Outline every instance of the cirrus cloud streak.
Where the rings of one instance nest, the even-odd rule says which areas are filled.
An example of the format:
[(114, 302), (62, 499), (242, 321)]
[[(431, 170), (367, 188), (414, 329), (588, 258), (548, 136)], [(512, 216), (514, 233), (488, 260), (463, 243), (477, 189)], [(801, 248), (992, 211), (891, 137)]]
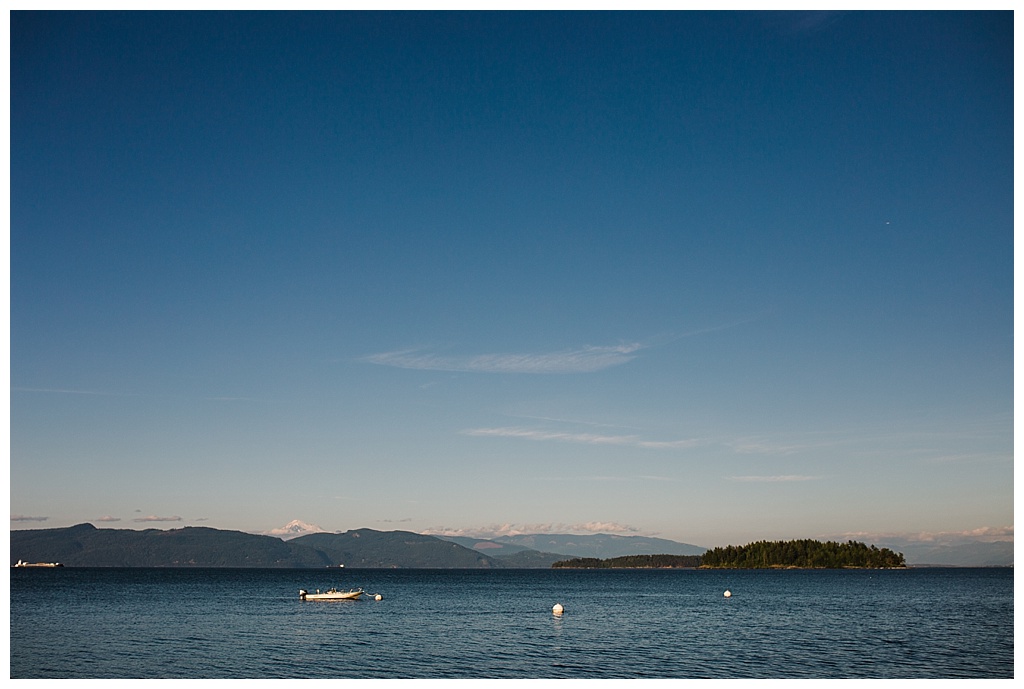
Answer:
[(548, 374), (589, 373), (624, 364), (634, 359), (636, 352), (645, 347), (637, 342), (612, 346), (588, 346), (577, 349), (546, 353), (503, 353), (457, 356), (443, 356), (420, 352), (414, 349), (379, 353), (363, 357), (363, 361), (375, 364), (408, 369), (460, 372)]
[(770, 475), (764, 476), (748, 475), (746, 476), (736, 476), (726, 477), (730, 480), (744, 482), (797, 482), (819, 480), (821, 476), (791, 475)]
[(586, 433), (574, 433), (510, 427), (499, 427), (495, 428), (483, 428), (462, 430), (463, 435), (486, 437), (518, 438), (539, 441), (556, 441), (596, 445), (626, 446), (653, 449), (670, 449), (689, 448), (703, 444), (707, 441), (699, 439), (691, 439), (667, 441), (646, 440), (636, 435), (609, 435)]

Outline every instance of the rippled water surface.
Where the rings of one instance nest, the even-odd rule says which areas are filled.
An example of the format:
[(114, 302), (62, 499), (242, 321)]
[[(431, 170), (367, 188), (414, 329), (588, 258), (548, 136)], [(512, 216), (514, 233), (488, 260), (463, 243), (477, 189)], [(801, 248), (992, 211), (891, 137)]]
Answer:
[[(916, 569), (901, 571), (502, 570), (312, 570), (92, 569), (11, 569), (11, 678), (678, 678), (1013, 677), (1013, 571), (1008, 569)], [(382, 601), (301, 602), (297, 590), (360, 587), (383, 596)], [(561, 617), (551, 613), (555, 602), (566, 607)]]

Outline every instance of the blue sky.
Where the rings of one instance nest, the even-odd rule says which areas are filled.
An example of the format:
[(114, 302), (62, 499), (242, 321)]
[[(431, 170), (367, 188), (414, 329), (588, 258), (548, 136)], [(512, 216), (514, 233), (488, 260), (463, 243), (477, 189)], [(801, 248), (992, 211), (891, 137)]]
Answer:
[(707, 546), (780, 538), (965, 533), (1013, 538), (1013, 17), (1002, 13), (534, 13), (80, 14), (15, 12), (10, 21), (10, 528), (61, 527), (86, 521), (118, 528), (209, 526), (265, 533), (296, 518), (332, 530), (367, 528), (482, 534), (550, 530), (654, 535)]

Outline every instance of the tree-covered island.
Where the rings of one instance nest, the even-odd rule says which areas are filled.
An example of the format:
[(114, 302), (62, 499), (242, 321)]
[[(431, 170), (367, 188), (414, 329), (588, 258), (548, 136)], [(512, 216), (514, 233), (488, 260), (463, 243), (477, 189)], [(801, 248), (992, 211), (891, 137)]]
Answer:
[(888, 549), (853, 541), (845, 543), (804, 539), (791, 541), (761, 541), (742, 546), (715, 547), (698, 556), (644, 555), (620, 557), (604, 560), (593, 558), (580, 558), (556, 562), (551, 567), (556, 568), (727, 568), (747, 569), (768, 568), (820, 568), (829, 569), (852, 568), (906, 568), (904, 556)]
[(845, 543), (827, 542), (805, 539), (790, 541), (761, 541), (742, 546), (730, 546), (711, 549), (703, 553), (701, 566), (707, 568), (899, 568), (906, 566), (904, 556), (885, 548), (881, 549), (851, 540)]

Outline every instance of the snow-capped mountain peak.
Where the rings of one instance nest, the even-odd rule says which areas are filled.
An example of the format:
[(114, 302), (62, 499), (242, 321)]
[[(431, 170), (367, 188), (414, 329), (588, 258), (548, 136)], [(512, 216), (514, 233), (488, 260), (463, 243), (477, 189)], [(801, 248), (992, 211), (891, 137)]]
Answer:
[(283, 540), (287, 540), (297, 537), (312, 533), (318, 533), (327, 531), (316, 525), (306, 523), (299, 520), (294, 520), (282, 527), (274, 529), (268, 532), (268, 535), (279, 537)]

